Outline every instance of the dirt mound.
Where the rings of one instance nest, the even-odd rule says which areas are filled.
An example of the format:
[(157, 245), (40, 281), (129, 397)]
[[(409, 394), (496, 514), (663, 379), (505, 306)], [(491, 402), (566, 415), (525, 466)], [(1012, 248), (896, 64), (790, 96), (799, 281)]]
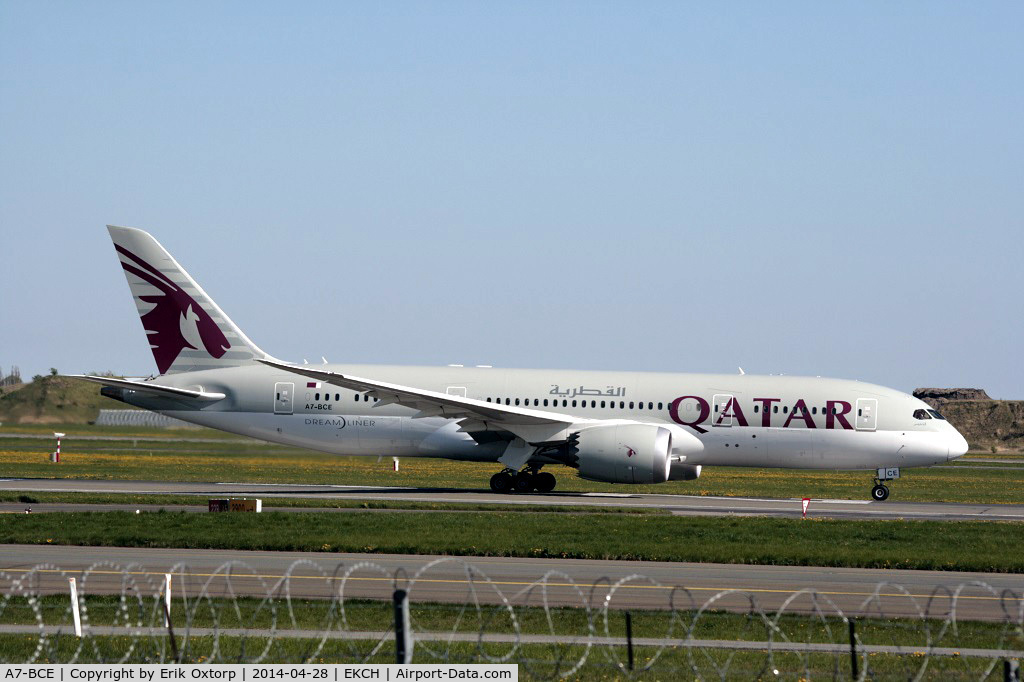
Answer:
[(992, 400), (984, 389), (972, 388), (919, 388), (914, 390), (913, 395), (918, 398), (934, 406), (936, 402), (958, 400)]
[(946, 401), (941, 405), (941, 412), (966, 438), (972, 452), (1024, 452), (1024, 401), (970, 400)]

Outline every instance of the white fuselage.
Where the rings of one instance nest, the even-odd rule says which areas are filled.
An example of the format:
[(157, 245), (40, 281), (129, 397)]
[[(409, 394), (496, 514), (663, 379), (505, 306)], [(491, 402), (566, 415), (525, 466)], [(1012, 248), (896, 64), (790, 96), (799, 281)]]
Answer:
[[(927, 412), (929, 406), (912, 396), (886, 387), (854, 381), (808, 377), (475, 368), (335, 365), (315, 365), (317, 369), (378, 379), (488, 402), (550, 410), (589, 419), (626, 419), (680, 426), (699, 438), (705, 448), (687, 458), (686, 464), (831, 469), (932, 466), (966, 453), (967, 442), (948, 422)], [(431, 457), (496, 462), (508, 441), (479, 439), (459, 430), (457, 421), (440, 417), (412, 418), (416, 410), (398, 405), (378, 406), (362, 394), (261, 365), (245, 366), (163, 375), (159, 384), (227, 394), (227, 398), (200, 409), (184, 409), (165, 398), (148, 398), (131, 392), (120, 399), (190, 422), (256, 438), (343, 455)]]

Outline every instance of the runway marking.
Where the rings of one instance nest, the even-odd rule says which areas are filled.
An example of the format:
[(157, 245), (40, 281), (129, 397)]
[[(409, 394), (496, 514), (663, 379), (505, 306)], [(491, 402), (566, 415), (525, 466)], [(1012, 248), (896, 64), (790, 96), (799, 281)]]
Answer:
[[(594, 587), (585, 583), (560, 583), (533, 581), (499, 581), (486, 579), (478, 581), (454, 579), (420, 579), (405, 581), (409, 584), (417, 583), (475, 585), (533, 586), (542, 584), (551, 587), (574, 587), (585, 591)], [(799, 590), (783, 589), (729, 587), (698, 587), (632, 584), (621, 584), (618, 589), (679, 590), (714, 592), (743, 592), (792, 595)], [(167, 572), (137, 571), (114, 571), (94, 570), (89, 574), (110, 575), (135, 575), (163, 577)], [(815, 591), (819, 594), (829, 596), (876, 596), (875, 592)], [(232, 573), (229, 577), (236, 579), (283, 579), (285, 575), (261, 574), (243, 575)], [(395, 583), (394, 578), (376, 577), (356, 577), (348, 577), (347, 581)], [(934, 595), (928, 594), (878, 593), (879, 597), (909, 597), (917, 599), (931, 599)], [(297, 575), (293, 574), (290, 579), (324, 580), (342, 582), (342, 577)], [(957, 599), (964, 600), (987, 601), (1003, 601), (1002, 596), (982, 596), (960, 595)], [(40, 569), (35, 573), (85, 573), (84, 568), (64, 571), (56, 569)], [(206, 578), (229, 575), (224, 573), (189, 573), (188, 576)], [(0, 570), (25, 574), (33, 572), (29, 569), (20, 569), (12, 568)]]

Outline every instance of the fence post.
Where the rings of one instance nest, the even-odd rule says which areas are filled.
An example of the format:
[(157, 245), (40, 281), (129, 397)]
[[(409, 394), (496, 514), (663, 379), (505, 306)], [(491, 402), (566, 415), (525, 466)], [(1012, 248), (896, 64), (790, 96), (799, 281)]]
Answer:
[(170, 611), (171, 605), (170, 593), (171, 585), (171, 574), (165, 574), (164, 597), (161, 601), (159, 593), (156, 595), (157, 601), (161, 606), (164, 614), (164, 623), (169, 637), (173, 660), (176, 664), (180, 662), (180, 657), (172, 624)]
[(626, 610), (625, 615), (626, 634), (627, 644), (628, 666), (629, 671), (634, 671), (634, 652), (633, 647), (632, 624), (631, 612)]
[(170, 613), (172, 604), (171, 591), (172, 574), (165, 574), (165, 592), (164, 596), (165, 608), (165, 622), (169, 627), (170, 623)]
[(396, 664), (408, 664), (412, 662), (413, 643), (410, 622), (408, 596), (406, 590), (396, 589), (393, 595), (394, 611), (394, 626), (396, 642)]
[(848, 623), (849, 633), (852, 680), (857, 680), (859, 676), (857, 657), (855, 623), (854, 618), (849, 618)]
[(69, 584), (74, 630), (77, 637), (82, 637), (82, 628), (80, 614), (76, 577), (68, 577)]

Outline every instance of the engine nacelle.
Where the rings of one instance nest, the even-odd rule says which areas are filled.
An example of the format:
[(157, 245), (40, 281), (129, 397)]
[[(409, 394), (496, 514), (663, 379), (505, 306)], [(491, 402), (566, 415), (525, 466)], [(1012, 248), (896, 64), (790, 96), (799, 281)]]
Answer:
[(669, 480), (673, 443), (673, 430), (666, 426), (627, 423), (595, 426), (580, 431), (577, 445), (578, 453), (579, 474), (583, 479), (615, 483), (660, 483)]
[(674, 481), (685, 481), (696, 480), (700, 476), (702, 467), (699, 465), (686, 464), (678, 461), (672, 461), (671, 466), (669, 480)]

